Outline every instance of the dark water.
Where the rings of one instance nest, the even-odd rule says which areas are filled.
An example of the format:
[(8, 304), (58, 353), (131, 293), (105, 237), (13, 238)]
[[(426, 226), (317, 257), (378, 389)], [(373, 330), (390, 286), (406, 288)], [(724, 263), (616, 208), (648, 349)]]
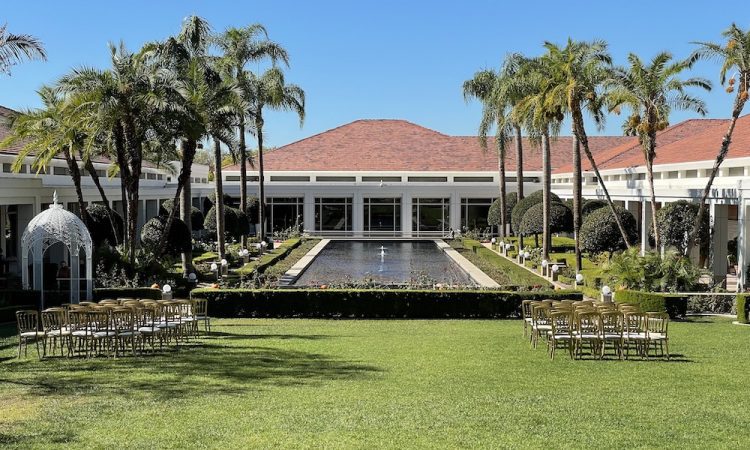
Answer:
[[(361, 283), (371, 281), (377, 284), (406, 284), (429, 285), (437, 283), (453, 285), (470, 285), (474, 284), (467, 274), (461, 269), (432, 241), (334, 241), (329, 242), (295, 283), (299, 286), (330, 284)], [(381, 246), (385, 248), (385, 254), (381, 257)]]

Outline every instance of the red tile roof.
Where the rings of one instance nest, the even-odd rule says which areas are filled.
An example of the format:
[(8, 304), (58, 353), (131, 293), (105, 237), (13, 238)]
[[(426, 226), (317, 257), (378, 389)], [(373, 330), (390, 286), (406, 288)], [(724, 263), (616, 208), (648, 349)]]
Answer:
[[(494, 139), (489, 139), (487, 152), (483, 152), (476, 136), (449, 136), (403, 120), (358, 120), (347, 124), (281, 147), (265, 154), (264, 163), (266, 170), (279, 171), (441, 171), (462, 172), (496, 170), (497, 162)], [(572, 145), (571, 137), (560, 137), (553, 140), (551, 149), (553, 170), (569, 162)], [(540, 171), (542, 167), (540, 146), (524, 137), (524, 170)], [(591, 137), (592, 152), (598, 153), (625, 142), (635, 142), (633, 137)], [(516, 163), (514, 142), (508, 144), (506, 170), (515, 171)], [(231, 171), (240, 170), (237, 165), (223, 169)]]
[[(720, 135), (724, 132), (729, 121), (728, 119), (690, 119), (669, 127), (657, 134), (657, 155), (654, 164), (666, 164), (684, 162), (709, 160), (714, 158), (716, 149), (705, 148), (697, 144), (696, 138), (701, 135), (712, 130), (720, 130)], [(609, 149), (596, 155), (595, 159), (600, 170), (631, 168), (644, 165), (644, 159), (642, 149), (636, 139), (630, 142)], [(571, 173), (573, 169), (572, 164), (567, 164), (555, 170), (559, 173)], [(590, 170), (591, 166), (584, 154), (582, 164), (583, 170)], [(719, 138), (715, 145), (721, 142)]]

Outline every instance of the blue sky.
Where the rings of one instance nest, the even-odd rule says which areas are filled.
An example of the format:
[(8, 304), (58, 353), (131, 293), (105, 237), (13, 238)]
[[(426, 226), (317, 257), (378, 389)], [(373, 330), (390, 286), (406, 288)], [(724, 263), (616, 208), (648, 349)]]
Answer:
[[(446, 1), (267, 1), (131, 0), (124, 2), (68, 0), (62, 1), (4, 2), (0, 16), (11, 32), (33, 34), (45, 42), (50, 61), (27, 63), (15, 67), (11, 77), (0, 76), (0, 104), (15, 108), (38, 106), (35, 90), (78, 65), (107, 67), (107, 43), (122, 40), (134, 51), (147, 41), (162, 39), (177, 32), (184, 17), (194, 14), (207, 18), (216, 30), (258, 22), (266, 26), (272, 39), (284, 45), (292, 56), (287, 80), (302, 86), (307, 94), (307, 118), (302, 129), (292, 113), (272, 113), (265, 119), (268, 144), (281, 145), (362, 118), (402, 118), (451, 135), (475, 135), (480, 113), (479, 104), (465, 104), (460, 85), (480, 68), (497, 67), (505, 54), (514, 50), (530, 55), (541, 54), (541, 44), (546, 40), (561, 42), (570, 37), (583, 40), (598, 38), (607, 40), (616, 63), (624, 63), (627, 52), (635, 52), (645, 59), (666, 48), (681, 58), (692, 52), (691, 41), (720, 40), (720, 33), (735, 19), (742, 28), (750, 26), (750, 20), (729, 4), (688, 1), (635, 1), (625, 2), (585, 1), (519, 1), (509, 2), (478, 0)], [(700, 93), (708, 104), (710, 118), (729, 115), (731, 98), (718, 84), (716, 63), (700, 62), (691, 74), (708, 78), (716, 83), (712, 93)], [(603, 134), (619, 134), (622, 117), (610, 117)], [(672, 124), (694, 115), (685, 113), (674, 113)]]

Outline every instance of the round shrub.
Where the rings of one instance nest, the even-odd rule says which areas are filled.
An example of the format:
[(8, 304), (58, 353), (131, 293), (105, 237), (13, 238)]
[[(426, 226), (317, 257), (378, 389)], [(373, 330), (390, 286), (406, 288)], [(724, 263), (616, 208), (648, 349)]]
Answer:
[[(663, 245), (676, 248), (682, 255), (687, 251), (688, 237), (694, 231), (695, 220), (699, 208), (698, 204), (684, 200), (668, 203), (658, 210), (656, 216), (656, 221), (661, 237)], [(700, 246), (702, 245), (707, 247), (709, 240), (709, 215), (704, 213), (701, 229), (696, 235), (693, 244)], [(653, 228), (650, 233), (653, 234)]]
[[(572, 211), (565, 204), (558, 202), (553, 202), (550, 206), (550, 232), (570, 232), (573, 228), (573, 220)], [(521, 234), (526, 235), (541, 234), (544, 232), (543, 221), (543, 203), (537, 203), (528, 209), (524, 215), (519, 228)]]
[[(231, 236), (238, 240), (243, 234), (247, 234), (249, 230), (249, 224), (247, 215), (238, 209), (227, 206), (224, 206), (224, 219), (225, 233), (230, 236)], [(216, 222), (216, 214), (215, 210), (212, 206), (204, 218), (204, 229), (211, 234), (215, 235), (217, 227)]]
[[(204, 230), (204, 216), (200, 209), (193, 206), (191, 206), (191, 228), (193, 231)], [(173, 199), (169, 199), (164, 201), (160, 207), (159, 215), (167, 216), (171, 212), (173, 204)], [(176, 213), (179, 214), (179, 211)]]
[[(208, 196), (204, 198), (203, 203), (203, 210), (207, 216), (209, 208), (212, 208), (215, 203), (215, 193), (211, 192)], [(223, 204), (231, 206), (233, 202), (233, 198), (227, 194), (223, 194), (222, 199), (223, 197)]]
[(95, 247), (97, 247), (104, 243), (105, 241), (112, 245), (122, 243), (124, 226), (122, 217), (115, 211), (107, 208), (106, 206), (92, 203), (86, 207), (90, 223), (86, 224)]
[[(581, 250), (589, 253), (612, 252), (627, 248), (613, 215), (609, 207), (606, 208), (600, 208), (589, 214), (582, 224), (579, 235), (579, 239)], [(621, 221), (631, 243), (635, 242), (638, 238), (637, 225), (635, 218), (630, 212), (616, 205), (615, 209)]]
[[(164, 252), (171, 255), (175, 255), (192, 249), (192, 238), (186, 224), (175, 216), (166, 239), (167, 245)], [(151, 219), (145, 223), (141, 231), (141, 241), (144, 248), (155, 253), (160, 253), (158, 247), (166, 224), (167, 218), (163, 216), (158, 216)]]
[[(489, 209), (488, 214), (488, 224), (494, 226), (498, 226), (501, 224), (500, 207), (500, 200), (498, 197), (492, 204)], [(511, 212), (513, 208), (517, 202), (517, 193), (509, 193), (505, 195), (506, 217), (506, 223), (510, 221), (511, 216)]]
[(608, 203), (604, 200), (594, 199), (589, 200), (585, 200), (582, 205), (581, 210), (582, 217), (584, 220), (591, 213), (601, 208), (608, 207)]
[[(511, 215), (511, 225), (514, 233), (518, 234), (520, 225), (524, 215), (529, 208), (534, 205), (543, 201), (543, 191), (537, 191), (525, 197), (513, 207)], [(551, 192), (551, 202), (560, 202), (560, 198), (555, 194)]]

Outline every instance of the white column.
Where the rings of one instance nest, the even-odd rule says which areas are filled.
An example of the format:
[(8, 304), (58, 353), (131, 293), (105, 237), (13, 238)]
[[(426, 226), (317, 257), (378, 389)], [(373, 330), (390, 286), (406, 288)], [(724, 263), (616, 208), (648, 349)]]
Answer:
[(304, 196), (303, 211), (303, 226), (304, 230), (313, 231), (316, 229), (315, 222), (315, 194), (311, 192), (305, 192)]
[(452, 192), (450, 199), (450, 228), (457, 231), (461, 231), (461, 198), (459, 192)]
[(724, 279), (727, 273), (727, 253), (728, 231), (728, 207), (725, 205), (717, 204), (712, 202), (709, 207), (710, 217), (711, 242), (710, 255), (711, 259), (709, 262), (715, 279)]
[(361, 237), (364, 229), (364, 204), (362, 192), (356, 191), (353, 196), (352, 212), (353, 216), (352, 221), (353, 234), (357, 237)]
[(741, 195), (738, 207), (738, 266), (739, 270), (738, 279), (738, 289), (743, 291), (748, 284), (746, 276), (746, 268), (750, 260), (750, 215), (747, 210), (748, 206), (743, 197)]
[(412, 229), (413, 225), (412, 214), (413, 202), (411, 193), (405, 192), (402, 194), (401, 205), (401, 228), (403, 237), (413, 237)]

